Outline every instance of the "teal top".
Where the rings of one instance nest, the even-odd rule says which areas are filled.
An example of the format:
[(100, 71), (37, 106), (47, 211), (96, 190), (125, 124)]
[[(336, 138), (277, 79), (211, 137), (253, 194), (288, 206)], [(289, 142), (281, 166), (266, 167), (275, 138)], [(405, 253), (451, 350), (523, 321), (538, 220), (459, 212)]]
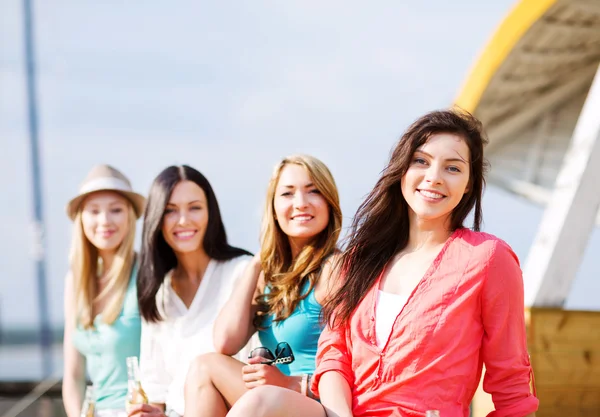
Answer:
[(137, 301), (136, 277), (137, 269), (134, 265), (123, 304), (123, 308), (117, 319), (110, 325), (102, 322), (100, 313), (94, 318), (94, 329), (85, 329), (78, 325), (73, 334), (73, 343), (75, 347), (86, 359), (87, 372), (94, 387), (97, 409), (124, 409), (127, 393), (128, 379), (126, 361), (126, 356), (140, 356), (141, 321)]
[[(286, 320), (273, 322), (271, 316), (267, 317), (263, 323), (264, 330), (259, 330), (259, 338), (262, 345), (268, 348), (274, 353), (278, 342), (287, 342), (292, 349), (295, 359), (293, 363), (277, 365), (282, 372), (287, 375), (313, 374), (316, 367), (315, 359), (318, 345), (318, 340), (323, 328), (320, 323), (321, 313), (321, 305), (316, 301), (314, 287), (306, 297), (300, 301), (291, 315)], [(302, 289), (303, 295), (308, 289), (310, 284), (307, 280)]]

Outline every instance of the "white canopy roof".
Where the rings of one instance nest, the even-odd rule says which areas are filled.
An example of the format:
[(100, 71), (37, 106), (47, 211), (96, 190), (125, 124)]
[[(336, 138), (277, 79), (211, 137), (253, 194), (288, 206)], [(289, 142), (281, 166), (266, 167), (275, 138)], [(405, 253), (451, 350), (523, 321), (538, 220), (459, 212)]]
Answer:
[(457, 105), (473, 113), (484, 122), (490, 141), (486, 154), (491, 163), (490, 182), (543, 205), (548, 202), (585, 99), (600, 61), (600, 0), (521, 0), (501, 24), (473, 68), (456, 100)]

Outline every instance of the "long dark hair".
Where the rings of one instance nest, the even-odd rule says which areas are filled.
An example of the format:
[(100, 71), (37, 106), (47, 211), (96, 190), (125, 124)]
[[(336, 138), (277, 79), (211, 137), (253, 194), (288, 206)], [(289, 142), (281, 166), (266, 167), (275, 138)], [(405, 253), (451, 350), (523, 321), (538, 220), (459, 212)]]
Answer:
[(252, 255), (248, 251), (229, 245), (215, 194), (208, 180), (198, 171), (186, 165), (180, 166), (171, 166), (163, 170), (156, 178), (151, 187), (146, 206), (143, 224), (141, 257), (137, 285), (137, 291), (140, 314), (146, 321), (157, 322), (161, 319), (156, 303), (156, 295), (165, 278), (166, 273), (177, 266), (177, 259), (173, 250), (164, 239), (162, 228), (164, 212), (174, 188), (182, 181), (191, 181), (198, 185), (204, 192), (207, 198), (208, 214), (208, 224), (203, 240), (203, 246), (206, 253), (210, 258), (221, 261), (229, 260), (242, 255)]
[(474, 207), (473, 230), (479, 231), (482, 220), (482, 210), (481, 203), (485, 182), (484, 176), (488, 165), (483, 156), (483, 149), (487, 141), (484, 134), (481, 122), (469, 113), (459, 109), (451, 109), (428, 113), (417, 120), (407, 129), (394, 148), (389, 161), (376, 185), (359, 207), (348, 234), (346, 248), (340, 259), (340, 270), (345, 282), (325, 304), (323, 311), (325, 320), (332, 326), (340, 325), (347, 322), (362, 299), (374, 284), (390, 258), (407, 246), (409, 238), (409, 228), (408, 205), (401, 191), (401, 180), (409, 168), (414, 152), (434, 134), (449, 133), (458, 135), (464, 139), (470, 151), (470, 170), (468, 191), (451, 214), (451, 231), (464, 227), (463, 223)]

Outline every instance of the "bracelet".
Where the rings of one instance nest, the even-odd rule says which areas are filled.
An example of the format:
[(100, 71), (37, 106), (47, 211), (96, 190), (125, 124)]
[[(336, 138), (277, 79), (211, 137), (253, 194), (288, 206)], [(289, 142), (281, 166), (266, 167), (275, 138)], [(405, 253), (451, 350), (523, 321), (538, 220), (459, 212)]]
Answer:
[(307, 395), (308, 381), (309, 374), (302, 374), (301, 385), (301, 394), (305, 396)]
[(307, 380), (307, 396), (312, 399), (315, 399), (315, 397), (313, 393), (312, 394), (311, 386), (313, 374), (309, 374)]

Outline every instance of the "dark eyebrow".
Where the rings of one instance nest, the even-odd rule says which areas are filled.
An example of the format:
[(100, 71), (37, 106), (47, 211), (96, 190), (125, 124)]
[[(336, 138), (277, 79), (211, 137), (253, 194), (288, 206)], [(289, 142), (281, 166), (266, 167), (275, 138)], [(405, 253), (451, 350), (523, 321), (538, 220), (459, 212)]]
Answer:
[[(201, 200), (193, 200), (193, 201), (186, 203), (189, 205), (193, 204), (198, 203), (204, 204), (205, 203)], [(168, 201), (167, 206), (170, 205), (175, 206), (178, 204), (169, 202)]]
[[(449, 158), (444, 160), (447, 162), (460, 162), (466, 164), (468, 164), (468, 162), (462, 158), (458, 157), (460, 158)], [(431, 158), (433, 158), (434, 157), (430, 154), (422, 150), (417, 149), (415, 152), (416, 153), (421, 153)]]

